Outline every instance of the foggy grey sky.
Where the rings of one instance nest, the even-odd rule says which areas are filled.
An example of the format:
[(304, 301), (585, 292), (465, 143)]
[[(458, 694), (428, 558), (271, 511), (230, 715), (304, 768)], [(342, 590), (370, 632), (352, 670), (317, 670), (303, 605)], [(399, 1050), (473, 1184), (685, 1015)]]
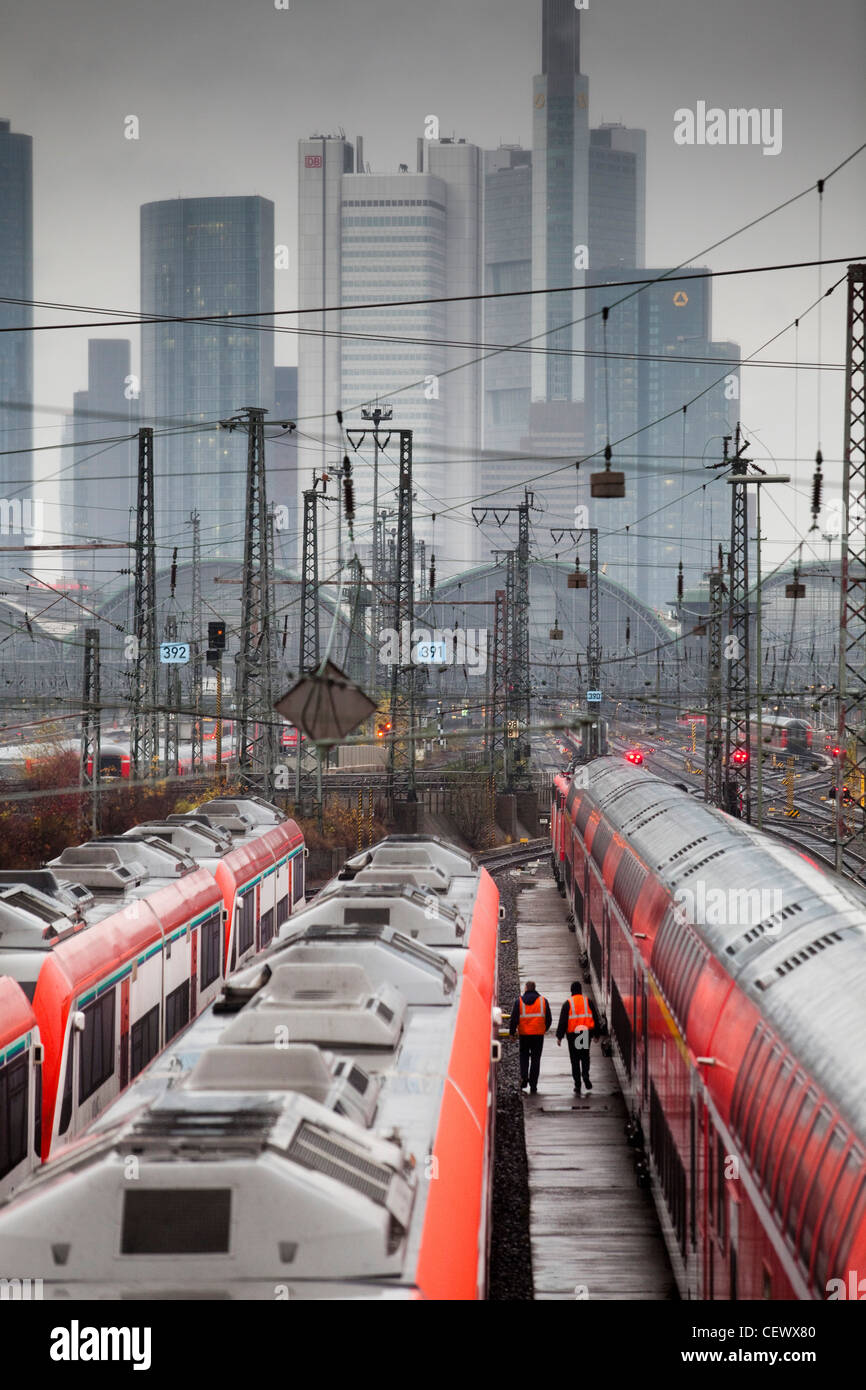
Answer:
[[(296, 305), (296, 141), (317, 130), (364, 134), (366, 158), (377, 172), (413, 162), (425, 115), (438, 115), (442, 134), (455, 133), (488, 148), (501, 142), (531, 144), (531, 78), (539, 67), (539, 0), (292, 0), (289, 11), (276, 10), (272, 0), (241, 4), (227, 0), (82, 0), (26, 6), (0, 3), (0, 115), (34, 138), (35, 296), (39, 299), (137, 310), (139, 204), (180, 195), (259, 194), (276, 202), (276, 240), (291, 247), (291, 269), (275, 272), (277, 307)], [(866, 9), (860, 0), (828, 0), (819, 7), (801, 0), (591, 0), (582, 15), (582, 69), (589, 77), (591, 122), (619, 121), (647, 129), (647, 265), (673, 265), (826, 174), (866, 137)], [(799, 469), (793, 465), (793, 376), (790, 372), (745, 369), (741, 404), (743, 421), (802, 485), (798, 521), (808, 527), (808, 493), (815, 447), (815, 374), (800, 374)], [(714, 336), (736, 340), (746, 355), (803, 309), (817, 295), (817, 273), (810, 270), (717, 282), (714, 291)], [(673, 142), (674, 110), (707, 105), (783, 108), (783, 150), (777, 157), (763, 156), (759, 147), (680, 148)], [(817, 201), (814, 195), (706, 258), (714, 269), (817, 257)], [(866, 256), (866, 155), (829, 182), (824, 201), (824, 256)], [(86, 331), (37, 335), (35, 393), (39, 405), (71, 409), (73, 391), (86, 386)], [(838, 461), (841, 449), (843, 376), (824, 373), (822, 441), (826, 458)], [(823, 360), (843, 361), (844, 299), (840, 288), (823, 313)], [(790, 549), (790, 529), (766, 514), (765, 529), (781, 543), (768, 549), (768, 562)], [(40, 412), (35, 443), (59, 440), (59, 415)], [(800, 359), (812, 358), (817, 350), (814, 315), (800, 332)], [(283, 334), (277, 341), (277, 364), (296, 361), (293, 339)], [(97, 330), (90, 335), (132, 337), (134, 368), (139, 358), (137, 329)], [(123, 119), (130, 113), (140, 117), (140, 141), (123, 139)], [(792, 333), (771, 349), (773, 358), (794, 358)], [(47, 477), (64, 459), (44, 453), (39, 468)], [(830, 495), (841, 471), (833, 461), (827, 467)], [(845, 270), (826, 270), (825, 286)], [(63, 320), (57, 310), (38, 321)]]

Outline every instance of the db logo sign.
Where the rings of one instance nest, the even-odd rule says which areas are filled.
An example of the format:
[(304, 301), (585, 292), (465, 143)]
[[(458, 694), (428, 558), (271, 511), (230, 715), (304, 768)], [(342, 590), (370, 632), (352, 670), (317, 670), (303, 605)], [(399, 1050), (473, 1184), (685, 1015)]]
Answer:
[(321, 168), (322, 166), (323, 160), (321, 155), (305, 155), (305, 168), (310, 169)]

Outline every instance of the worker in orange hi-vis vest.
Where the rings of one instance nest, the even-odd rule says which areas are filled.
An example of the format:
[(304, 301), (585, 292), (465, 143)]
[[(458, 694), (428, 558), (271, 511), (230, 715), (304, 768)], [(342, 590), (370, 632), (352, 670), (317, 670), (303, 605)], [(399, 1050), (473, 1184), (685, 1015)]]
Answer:
[(527, 981), (523, 994), (516, 999), (512, 1008), (510, 1020), (510, 1036), (518, 1035), (520, 1050), (521, 1090), (525, 1090), (528, 1084), (531, 1093), (536, 1094), (545, 1034), (552, 1024), (552, 1017), (548, 1001), (538, 992), (534, 981)]
[(580, 981), (573, 981), (570, 996), (562, 1005), (557, 1026), (557, 1045), (561, 1047), (562, 1037), (567, 1036), (575, 1093), (581, 1095), (581, 1073), (586, 1091), (593, 1089), (589, 1078), (590, 1064), (590, 1041), (598, 1026), (592, 1003)]

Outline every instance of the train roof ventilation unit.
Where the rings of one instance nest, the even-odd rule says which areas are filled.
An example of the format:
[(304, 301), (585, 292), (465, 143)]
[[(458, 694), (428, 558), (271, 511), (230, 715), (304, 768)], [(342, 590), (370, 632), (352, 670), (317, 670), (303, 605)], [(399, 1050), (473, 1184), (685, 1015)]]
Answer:
[[(50, 862), (50, 867), (60, 870), (64, 877), (81, 884), (95, 892), (121, 893), (144, 882), (149, 876), (143, 862), (127, 858), (126, 863), (116, 848), (93, 843), (80, 846), (67, 846), (60, 856)], [(131, 847), (133, 842), (126, 842)]]
[(306, 1168), (336, 1180), (359, 1192), (379, 1205), (385, 1206), (393, 1174), (387, 1166), (365, 1157), (348, 1142), (308, 1121), (302, 1121), (286, 1151), (288, 1158)]
[(830, 931), (812, 942), (777, 965), (773, 973), (756, 980), (756, 988), (762, 991), (767, 989), (780, 978), (784, 978), (793, 971), (813, 958), (832, 945), (843, 941), (843, 934), (838, 931)]
[(184, 1088), (193, 1091), (235, 1091), (252, 1092), (285, 1091), (298, 1092), (366, 1126), (370, 1125), (374, 1117), (381, 1082), (356, 1064), (336, 1059), (333, 1054), (310, 1044), (291, 1044), (287, 1046), (263, 1048), (229, 1044), (211, 1047), (204, 1051), (184, 1082)]
[(745, 947), (754, 943), (769, 933), (775, 936), (782, 923), (792, 916), (803, 911), (803, 906), (799, 902), (788, 906), (772, 914), (762, 921), (758, 923), (725, 947), (727, 955), (734, 956)]
[(328, 1047), (363, 1048), (392, 1052), (397, 1046), (405, 1022), (406, 1002), (402, 992), (386, 982), (374, 986), (363, 968), (356, 964), (276, 964), (269, 981), (247, 1008), (243, 1009), (221, 1034), (223, 1043), (266, 1043), (273, 1047), (276, 1027), (284, 1026), (287, 1038)]

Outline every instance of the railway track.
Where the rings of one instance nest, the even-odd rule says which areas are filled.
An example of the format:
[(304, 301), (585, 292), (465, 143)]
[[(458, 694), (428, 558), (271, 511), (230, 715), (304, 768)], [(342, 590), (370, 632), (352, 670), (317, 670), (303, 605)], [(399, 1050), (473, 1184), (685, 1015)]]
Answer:
[(527, 842), (502, 846), (475, 854), (478, 862), (491, 871), (510, 867), (536, 859), (549, 853), (549, 840), (545, 837), (538, 837)]

